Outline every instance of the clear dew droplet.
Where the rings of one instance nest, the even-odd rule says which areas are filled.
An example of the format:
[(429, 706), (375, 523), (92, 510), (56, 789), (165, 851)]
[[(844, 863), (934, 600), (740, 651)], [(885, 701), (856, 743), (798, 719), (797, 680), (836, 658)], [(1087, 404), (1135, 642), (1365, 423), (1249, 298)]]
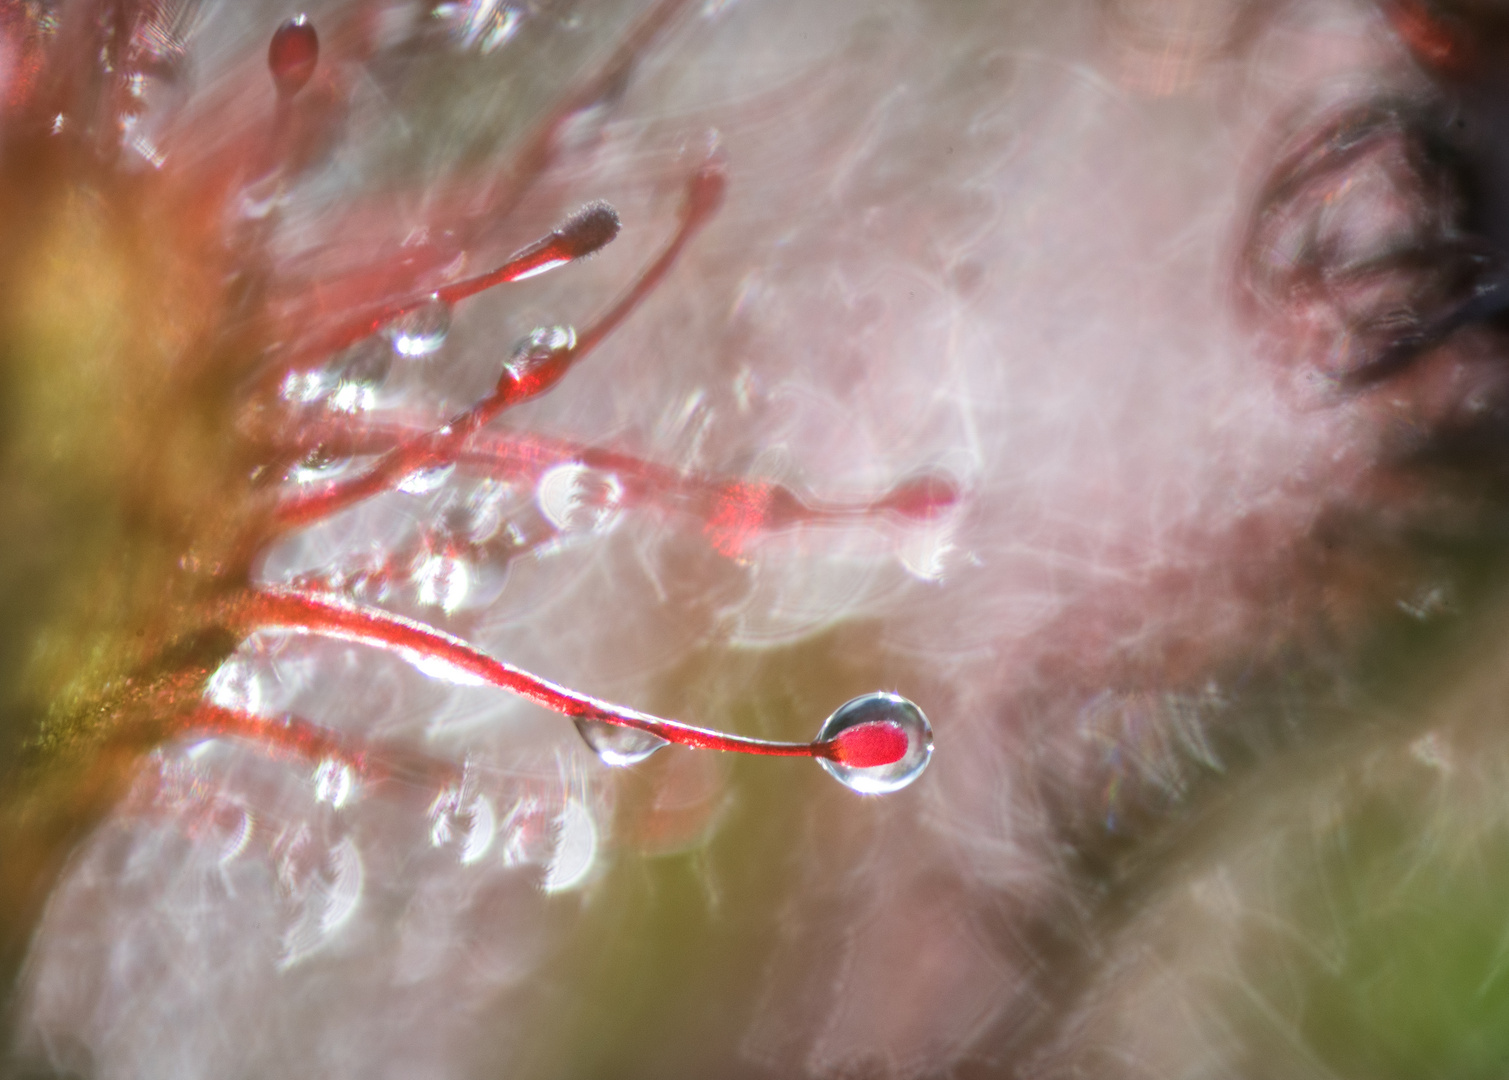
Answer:
[(607, 765), (614, 767), (630, 766), (645, 760), (658, 750), (667, 745), (667, 741), (647, 732), (599, 720), (578, 718), (574, 721), (578, 731), (590, 749)]
[(904, 788), (918, 778), (927, 767), (933, 751), (933, 739), (930, 725), (921, 710), (909, 700), (894, 694), (877, 692), (852, 699), (837, 710), (825, 721), (816, 738), (822, 742), (830, 742), (846, 731), (872, 724), (878, 734), (889, 736), (899, 729), (906, 739), (905, 752), (897, 759), (886, 764), (861, 767), (826, 758), (818, 758), (820, 765), (831, 775), (852, 790), (864, 794), (887, 794)]
[(595, 469), (576, 462), (567, 462), (551, 468), (540, 477), (536, 489), (536, 501), (542, 514), (558, 530), (565, 533), (606, 532), (615, 524), (622, 506), (623, 486), (613, 473)]
[(506, 365), (508, 371), (517, 379), (522, 380), (539, 366), (576, 347), (577, 339), (575, 329), (567, 324), (535, 329), (516, 345)]
[(451, 328), (451, 307), (435, 295), (424, 302), (402, 313), (386, 326), (384, 332), (397, 354), (412, 359), (422, 359), (434, 355), (443, 345)]

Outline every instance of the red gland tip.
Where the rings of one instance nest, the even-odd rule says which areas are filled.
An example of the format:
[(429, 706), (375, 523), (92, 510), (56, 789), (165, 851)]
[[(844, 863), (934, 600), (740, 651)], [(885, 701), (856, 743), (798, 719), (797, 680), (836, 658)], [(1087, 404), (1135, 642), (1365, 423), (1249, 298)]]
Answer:
[(906, 756), (910, 746), (908, 735), (902, 726), (892, 721), (871, 721), (846, 729), (831, 740), (827, 756), (838, 763), (855, 768), (873, 768), (893, 764)]
[(1396, 33), (1416, 58), (1426, 66), (1444, 72), (1459, 72), (1471, 66), (1473, 60), (1471, 43), (1449, 19), (1437, 17), (1429, 7), (1418, 0), (1393, 0), (1385, 6), (1386, 14)]
[(568, 259), (578, 259), (594, 253), (616, 238), (621, 228), (620, 219), (615, 209), (606, 202), (596, 201), (583, 207), (564, 222), (555, 232), (560, 242), (562, 256)]
[(727, 173), (721, 158), (713, 158), (702, 165), (688, 180), (683, 207), (683, 215), (687, 220), (701, 222), (711, 217), (721, 206), (727, 190)]
[(435, 295), (445, 303), (452, 304), (500, 284), (520, 281), (535, 277), (595, 252), (613, 240), (619, 232), (620, 220), (615, 209), (606, 202), (598, 201), (581, 208), (553, 231), (511, 255), (503, 265), (492, 271), (453, 283), (440, 289)]
[(280, 97), (289, 97), (298, 93), (311, 80), (318, 61), (319, 51), (318, 35), (306, 15), (300, 14), (285, 21), (273, 34), (268, 48), (268, 68)]
[(961, 491), (958, 485), (951, 477), (941, 474), (928, 474), (906, 480), (895, 486), (880, 502), (879, 508), (893, 512), (911, 520), (929, 520), (941, 516), (953, 507), (961, 498)]

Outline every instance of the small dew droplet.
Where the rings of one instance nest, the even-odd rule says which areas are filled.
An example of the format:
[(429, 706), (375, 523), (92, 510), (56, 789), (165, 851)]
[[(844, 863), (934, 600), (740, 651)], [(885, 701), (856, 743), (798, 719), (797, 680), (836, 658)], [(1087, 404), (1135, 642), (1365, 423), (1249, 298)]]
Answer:
[(523, 382), (539, 367), (574, 348), (577, 340), (574, 327), (558, 325), (535, 329), (516, 345), (506, 365), (508, 371), (516, 381)]
[(407, 358), (420, 359), (430, 357), (443, 346), (451, 327), (451, 307), (435, 296), (401, 314), (388, 324), (384, 331), (396, 353)]
[(284, 22), (272, 35), (268, 52), (268, 67), (278, 94), (284, 98), (298, 93), (311, 80), (318, 61), (319, 49), (318, 35), (306, 15), (300, 14)]
[(932, 730), (925, 716), (915, 704), (897, 695), (879, 692), (852, 699), (832, 714), (819, 731), (818, 741), (829, 745), (829, 754), (817, 758), (823, 768), (847, 787), (863, 794), (885, 794), (902, 789), (918, 778), (929, 764), (933, 748)]
[(579, 733), (591, 750), (607, 765), (615, 767), (629, 766), (643, 761), (669, 743), (657, 736), (637, 729), (593, 719), (576, 718), (575, 723)]

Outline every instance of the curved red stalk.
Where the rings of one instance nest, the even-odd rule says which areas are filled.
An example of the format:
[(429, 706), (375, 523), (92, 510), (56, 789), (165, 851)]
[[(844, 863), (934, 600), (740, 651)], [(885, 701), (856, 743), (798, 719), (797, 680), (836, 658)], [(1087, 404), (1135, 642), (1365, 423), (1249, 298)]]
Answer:
[(356, 740), (297, 716), (269, 717), (203, 702), (176, 723), (172, 734), (183, 736), (241, 738), (293, 758), (308, 761), (334, 760), (349, 767), (356, 775), (369, 782), (394, 781), (428, 787), (460, 782), (463, 771), (452, 763), (424, 755), (402, 747)]
[[(686, 513), (702, 521), (704, 531), (720, 554), (738, 558), (755, 538), (799, 525), (846, 524), (887, 515), (909, 522), (937, 519), (958, 503), (961, 493), (955, 480), (941, 473), (928, 473), (903, 481), (874, 499), (824, 500), (774, 482), (741, 479), (682, 470), (609, 449), (533, 432), (506, 429), (476, 432), (455, 454), (454, 463), (467, 474), (532, 485), (551, 468), (570, 462), (613, 474), (622, 486), (622, 505)], [(418, 424), (322, 414), (304, 423), (297, 449), (358, 455), (390, 453), (395, 447), (423, 438), (429, 432)]]
[(771, 741), (722, 733), (643, 713), (576, 692), (490, 656), (462, 640), (424, 624), (377, 609), (293, 590), (271, 590), (255, 592), (226, 612), (239, 630), (280, 629), (369, 645), (396, 653), (427, 672), (459, 682), (485, 684), (509, 691), (573, 719), (597, 720), (650, 733), (668, 742), (684, 746), (766, 756), (822, 757), (852, 765), (859, 759), (887, 765), (905, 754), (905, 735), (899, 753), (881, 762), (888, 748), (895, 750), (894, 739), (881, 731), (858, 737), (852, 733), (890, 725), (872, 724), (853, 727), (832, 741), (799, 743)]

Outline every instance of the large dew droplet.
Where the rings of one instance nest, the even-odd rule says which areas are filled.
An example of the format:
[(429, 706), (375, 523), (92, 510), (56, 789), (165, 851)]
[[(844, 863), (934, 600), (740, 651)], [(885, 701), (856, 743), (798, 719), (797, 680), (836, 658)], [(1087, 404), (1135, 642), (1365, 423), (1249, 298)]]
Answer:
[(443, 346), (451, 327), (451, 307), (437, 296), (433, 296), (422, 303), (404, 312), (387, 324), (384, 331), (397, 354), (412, 359), (422, 359), (431, 356)]
[(897, 695), (879, 692), (858, 697), (844, 704), (827, 719), (818, 734), (818, 741), (833, 745), (832, 755), (817, 758), (823, 768), (847, 787), (863, 794), (886, 794), (904, 788), (920, 776), (929, 763), (933, 749), (932, 731), (924, 714), (915, 704)]
[(607, 765), (615, 767), (629, 766), (643, 761), (669, 743), (657, 736), (637, 729), (593, 719), (577, 718), (575, 724), (582, 738), (598, 757)]

